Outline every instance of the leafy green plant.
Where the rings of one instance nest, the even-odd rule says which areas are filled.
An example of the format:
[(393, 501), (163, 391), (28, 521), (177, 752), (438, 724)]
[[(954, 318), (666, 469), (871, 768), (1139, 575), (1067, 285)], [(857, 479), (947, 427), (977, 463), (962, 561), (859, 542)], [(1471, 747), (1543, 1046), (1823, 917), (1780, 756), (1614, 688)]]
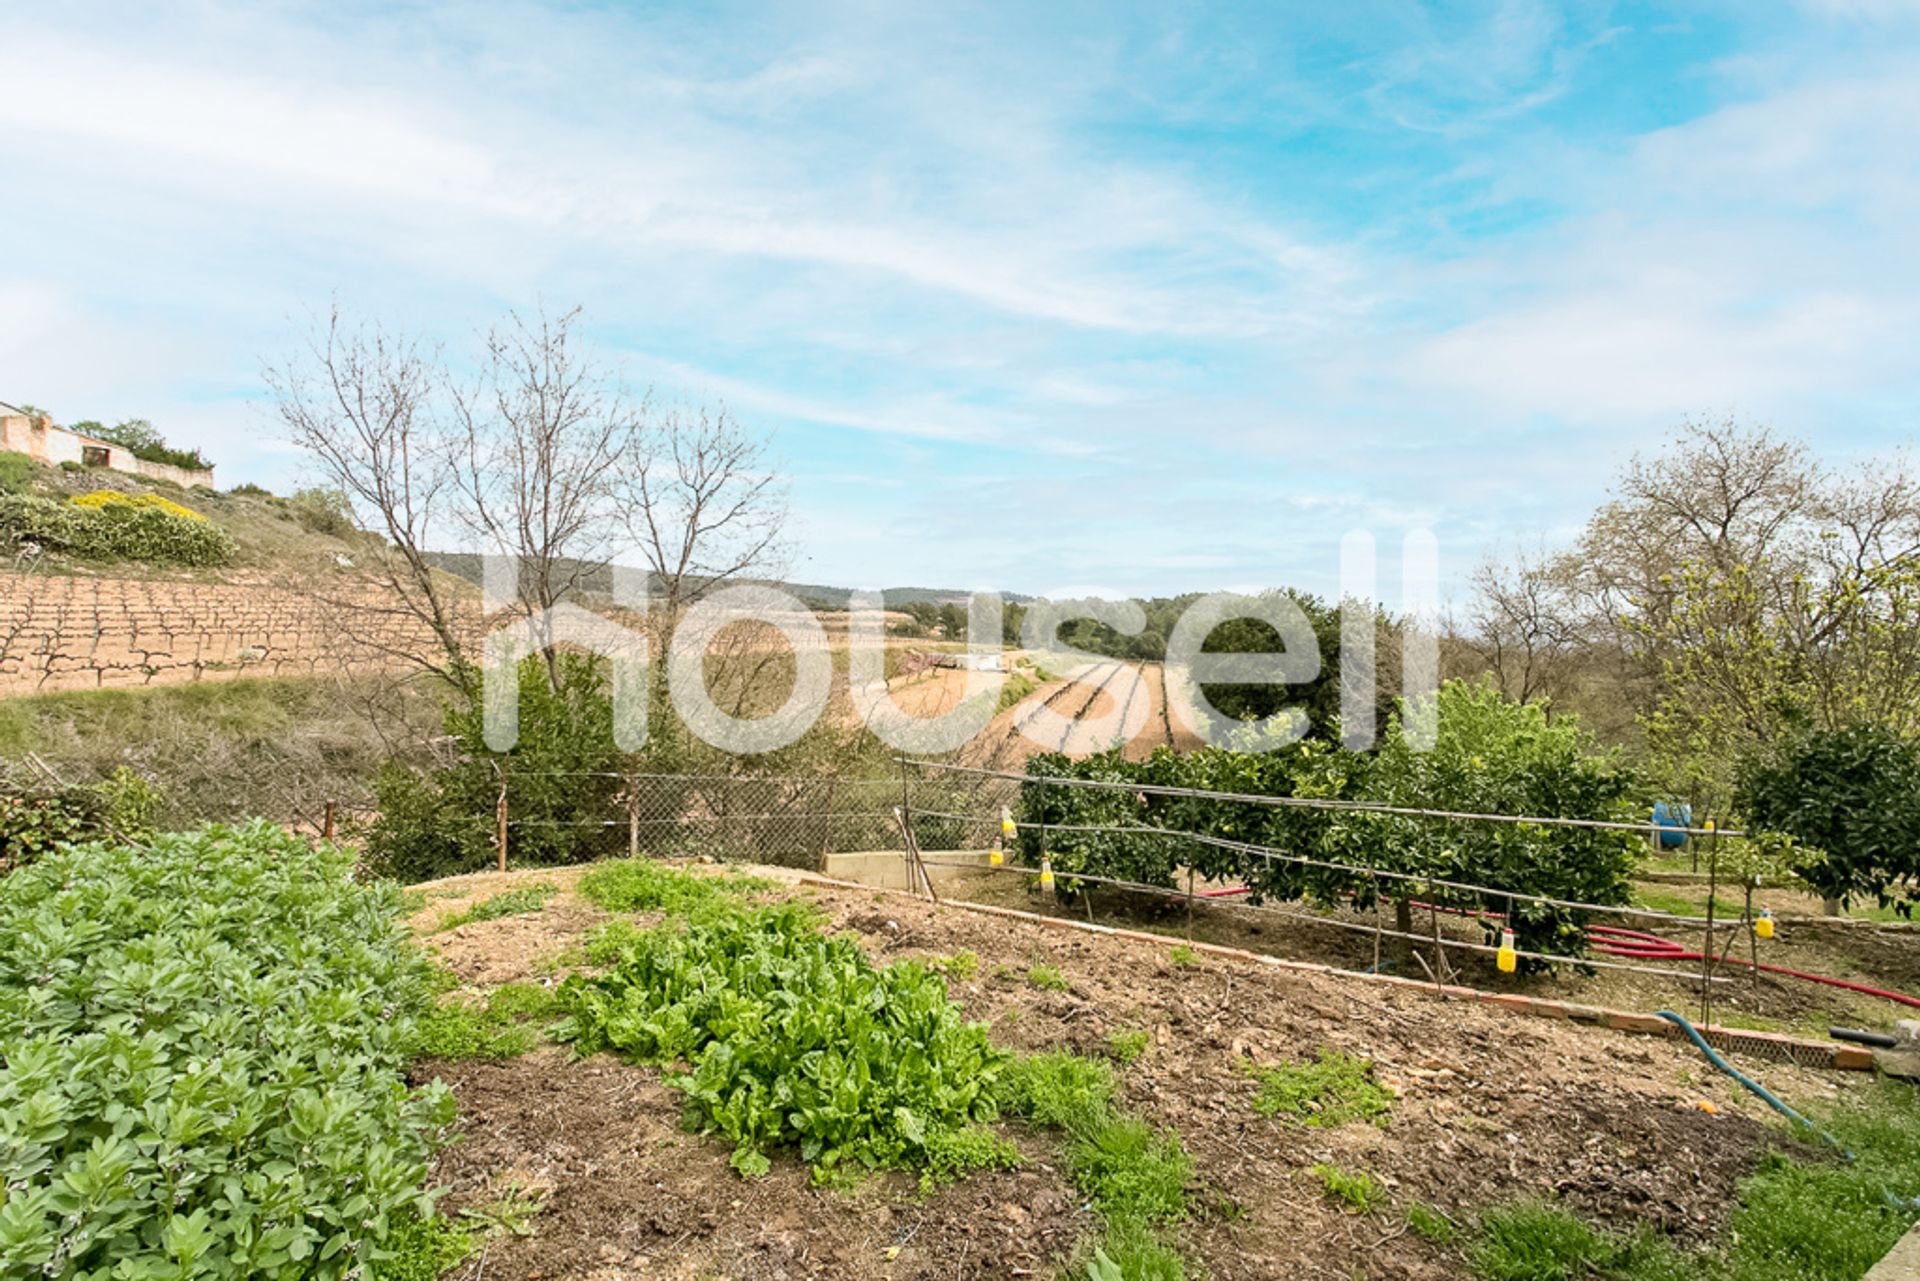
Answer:
[(24, 494), (32, 490), (38, 467), (28, 455), (12, 451), (0, 451), (0, 495)]
[(1313, 1127), (1336, 1127), (1355, 1120), (1368, 1120), (1384, 1126), (1396, 1097), (1391, 1090), (1375, 1081), (1371, 1061), (1323, 1046), (1316, 1061), (1267, 1067), (1243, 1059), (1243, 1070), (1257, 1082), (1258, 1090), (1251, 1106), (1262, 1116), (1287, 1118)]
[(466, 1259), (479, 1245), (475, 1234), (442, 1218), (407, 1217), (396, 1221), (384, 1244), (387, 1256), (378, 1267), (378, 1281), (437, 1281), (440, 1276)]
[(0, 900), (0, 1162), (7, 1200), (0, 1218), (0, 1274), (71, 1281), (98, 1276), (335, 1281), (378, 1272), (417, 1236), (407, 1225), (431, 1218), (427, 1163), (453, 1120), (452, 1098), (440, 1084), (409, 1090), (403, 1075), (414, 1019), (427, 1002), (430, 971), (397, 922), (398, 890), (354, 882), (349, 853), (307, 843), (265, 822), (159, 837), (139, 848), (96, 844), (58, 847), (9, 877)]
[(1179, 944), (1170, 949), (1167, 955), (1169, 962), (1177, 966), (1197, 964), (1197, 953), (1193, 947), (1183, 944)]
[(1327, 1195), (1340, 1202), (1355, 1213), (1364, 1215), (1373, 1213), (1385, 1202), (1386, 1187), (1370, 1173), (1363, 1171), (1346, 1171), (1327, 1163), (1318, 1163), (1311, 1168)]
[(727, 874), (704, 875), (666, 867), (643, 858), (612, 861), (595, 867), (582, 878), (578, 888), (582, 896), (598, 906), (613, 912), (661, 912), (670, 915), (686, 916), (713, 909), (734, 906), (755, 895), (774, 888), (775, 882), (765, 878)]
[(435, 931), (443, 931), (467, 924), (540, 911), (560, 890), (553, 882), (541, 881), (490, 896), (459, 912), (443, 915), (435, 927)]
[(985, 1024), (965, 1023), (938, 976), (912, 961), (876, 968), (853, 939), (822, 935), (813, 912), (798, 903), (754, 908), (734, 907), (617, 936), (605, 974), (569, 977), (558, 992), (567, 1016), (559, 1033), (583, 1054), (610, 1048), (638, 1061), (688, 1065), (666, 1079), (687, 1096), (689, 1123), (734, 1142), (734, 1166), (743, 1173), (764, 1173), (771, 1149), (791, 1146), (823, 1177), (843, 1166), (870, 1169), (949, 1164), (968, 1150), (952, 1136), (996, 1115), (995, 1086), (1007, 1057), (987, 1042)]

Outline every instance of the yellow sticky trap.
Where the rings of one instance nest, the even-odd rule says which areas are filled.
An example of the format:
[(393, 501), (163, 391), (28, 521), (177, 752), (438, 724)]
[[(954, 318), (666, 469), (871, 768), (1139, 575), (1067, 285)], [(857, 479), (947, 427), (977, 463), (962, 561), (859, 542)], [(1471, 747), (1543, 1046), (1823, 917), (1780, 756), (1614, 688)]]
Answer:
[(1496, 962), (1498, 970), (1503, 973), (1513, 974), (1517, 968), (1517, 955), (1514, 936), (1510, 928), (1503, 929), (1499, 946), (1496, 953)]
[(1016, 825), (1008, 808), (1002, 807), (1000, 824), (1003, 837), (1010, 839), (1016, 834)]
[(1754, 920), (1752, 928), (1756, 937), (1760, 939), (1770, 939), (1774, 937), (1775, 926), (1770, 909), (1763, 909), (1759, 917)]
[(1043, 858), (1038, 879), (1038, 883), (1041, 889), (1050, 890), (1054, 888), (1054, 877), (1049, 860)]
[(998, 867), (1003, 865), (1004, 859), (1003, 850), (997, 846), (990, 851), (989, 858), (989, 862), (990, 866)]

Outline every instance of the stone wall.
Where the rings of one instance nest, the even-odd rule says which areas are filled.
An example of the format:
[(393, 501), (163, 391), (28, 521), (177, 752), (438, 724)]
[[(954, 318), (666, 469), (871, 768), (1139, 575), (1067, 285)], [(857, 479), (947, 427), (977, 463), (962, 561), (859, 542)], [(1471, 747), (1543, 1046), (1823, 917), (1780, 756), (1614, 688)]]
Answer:
[(386, 650), (402, 646), (426, 650), (430, 643), (425, 630), (273, 585), (55, 577), (0, 573), (0, 697), (65, 690), (180, 683), (251, 676), (285, 676), (372, 669), (391, 662)]
[(71, 463), (77, 466), (88, 464), (87, 449), (94, 449), (106, 468), (151, 479), (167, 480), (185, 487), (214, 488), (213, 469), (195, 470), (139, 459), (123, 446), (81, 435), (54, 425), (46, 418), (32, 419), (20, 414), (0, 414), (0, 449), (24, 454), (35, 461), (50, 466)]

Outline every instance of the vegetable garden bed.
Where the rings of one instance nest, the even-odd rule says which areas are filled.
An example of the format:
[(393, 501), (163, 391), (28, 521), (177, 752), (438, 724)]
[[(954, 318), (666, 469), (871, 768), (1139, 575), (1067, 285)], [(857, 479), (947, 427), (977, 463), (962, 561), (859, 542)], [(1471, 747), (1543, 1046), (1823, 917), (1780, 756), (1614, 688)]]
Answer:
[[(1489, 1207), (1547, 1199), (1606, 1230), (1655, 1229), (1683, 1251), (1706, 1248), (1736, 1219), (1736, 1188), (1776, 1148), (1814, 1157), (1764, 1108), (1682, 1045), (1502, 1015), (1499, 1011), (1116, 938), (1065, 932), (894, 895), (803, 885), (790, 873), (767, 871), (782, 884), (755, 901), (805, 900), (879, 967), (908, 959), (933, 966), (966, 1019), (985, 1022), (992, 1044), (1019, 1057), (1068, 1052), (1101, 1065), (1116, 1083), (1111, 1122), (1099, 1141), (1175, 1142), (1192, 1162), (1179, 1213), (1154, 1221), (1149, 1236), (1185, 1260), (1186, 1276), (1439, 1278), (1474, 1275), (1477, 1223)], [(498, 1232), (450, 1277), (981, 1278), (1085, 1272), (1113, 1189), (1090, 1195), (1085, 1131), (1007, 1116), (991, 1128), (1021, 1156), (1019, 1165), (930, 1182), (908, 1169), (861, 1178), (811, 1177), (796, 1148), (771, 1144), (767, 1175), (743, 1178), (730, 1163), (735, 1143), (681, 1128), (689, 1097), (660, 1066), (604, 1053), (580, 1060), (552, 1046), (514, 1056), (416, 1063), (417, 1080), (444, 1079), (459, 1103), (464, 1140), (443, 1152), (434, 1174), (451, 1188), (442, 1208), (474, 1218), (514, 1204), (516, 1231)], [(470, 988), (447, 999), (470, 1001), (506, 981), (551, 994), (572, 971), (600, 972), (582, 945), (614, 913), (582, 901), (572, 869), (462, 877), (421, 887), (415, 928)], [(1819, 1107), (1876, 1089), (1870, 1081), (1769, 1064), (1766, 1083), (1795, 1102)], [(535, 911), (433, 931), (445, 917), (541, 879), (561, 887)], [(1344, 1109), (1330, 1091), (1349, 1088), (1355, 1073), (1382, 1092)], [(631, 917), (643, 929), (673, 916), (649, 909)], [(1178, 1276), (1149, 1270), (1138, 1256), (1121, 1276)]]

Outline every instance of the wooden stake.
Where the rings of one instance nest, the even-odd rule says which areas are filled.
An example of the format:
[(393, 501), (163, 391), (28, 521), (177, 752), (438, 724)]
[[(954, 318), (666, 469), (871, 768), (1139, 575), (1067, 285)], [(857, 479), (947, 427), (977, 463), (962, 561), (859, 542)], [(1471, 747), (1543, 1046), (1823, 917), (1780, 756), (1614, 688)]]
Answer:
[(496, 845), (498, 870), (504, 873), (507, 869), (509, 807), (507, 781), (508, 773), (506, 761), (503, 757), (498, 767), (499, 785), (496, 814)]

